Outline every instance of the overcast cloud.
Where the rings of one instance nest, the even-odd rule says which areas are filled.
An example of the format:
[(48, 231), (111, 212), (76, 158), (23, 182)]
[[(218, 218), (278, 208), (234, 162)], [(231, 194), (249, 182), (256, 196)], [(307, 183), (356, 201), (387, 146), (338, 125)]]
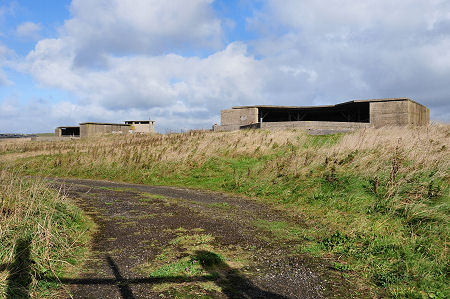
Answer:
[[(24, 113), (14, 112), (13, 98), (0, 99), (0, 115), (3, 120), (47, 110), (47, 122), (57, 126), (84, 121), (120, 121), (131, 118), (156, 118), (159, 130), (207, 127), (219, 121), (220, 110), (234, 105), (261, 104), (307, 105), (336, 103), (356, 99), (395, 97), (409, 97), (430, 107), (433, 120), (450, 121), (450, 1), (423, 0), (331, 1), (264, 0), (261, 9), (248, 16), (246, 28), (256, 38), (230, 42), (224, 32), (229, 20), (221, 20), (212, 8), (213, 0), (116, 0), (112, 1), (92, 0), (74, 0), (70, 6), (71, 18), (65, 21), (56, 38), (39, 39), (32, 51), (14, 67), (32, 76), (39, 85), (67, 91), (76, 96), (76, 101), (51, 102), (44, 100), (34, 100), (19, 107)], [(5, 73), (0, 71), (0, 85), (9, 83)], [(0, 43), (0, 68), (6, 49)], [(35, 121), (43, 129), (45, 124)], [(0, 126), (7, 125), (0, 120)]]

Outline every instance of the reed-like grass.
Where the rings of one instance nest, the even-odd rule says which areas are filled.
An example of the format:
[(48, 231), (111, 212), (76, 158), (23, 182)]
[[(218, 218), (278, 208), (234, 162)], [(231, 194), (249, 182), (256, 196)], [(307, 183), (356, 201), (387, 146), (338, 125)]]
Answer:
[(61, 290), (61, 285), (57, 282), (57, 278), (75, 271), (73, 265), (80, 263), (89, 238), (89, 230), (92, 224), (72, 202), (62, 194), (48, 188), (43, 179), (23, 178), (12, 169), (8, 169), (3, 166), (0, 170), (0, 298), (47, 298), (56, 296)]
[(267, 200), (286, 212), (303, 217), (306, 226), (294, 228), (295, 233), (284, 234), (298, 241), (297, 253), (331, 257), (336, 270), (353, 279), (361, 278), (363, 284), (374, 289), (380, 296), (409, 297), (416, 298), (449, 296), (448, 281), (448, 266), (450, 151), (450, 125), (432, 125), (424, 127), (388, 127), (380, 129), (366, 129), (347, 134), (324, 136), (311, 136), (297, 130), (270, 131), (256, 130), (221, 133), (194, 131), (181, 134), (156, 135), (112, 136), (63, 142), (32, 142), (20, 144), (0, 144), (0, 159), (13, 162), (27, 174), (109, 179), (149, 184), (177, 185), (226, 191)]

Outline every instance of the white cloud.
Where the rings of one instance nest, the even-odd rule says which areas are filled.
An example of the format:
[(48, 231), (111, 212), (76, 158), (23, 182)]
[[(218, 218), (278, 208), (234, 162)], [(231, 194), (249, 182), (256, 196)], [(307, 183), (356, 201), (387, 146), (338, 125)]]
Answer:
[(215, 17), (211, 4), (214, 0), (174, 0), (170, 1), (152, 0), (113, 0), (109, 1), (95, 0), (74, 0), (71, 5), (72, 19), (66, 21), (62, 31), (62, 36), (76, 40), (76, 64), (82, 66), (91, 65), (104, 54), (122, 55), (133, 54), (157, 55), (175, 51), (210, 48), (216, 48), (221, 45), (222, 35), (221, 21)]
[(0, 86), (4, 86), (11, 85), (12, 83), (7, 77), (5, 73), (2, 68), (7, 64), (8, 64), (8, 58), (13, 56), (14, 52), (5, 46), (0, 42)]
[[(125, 114), (138, 110), (149, 112), (152, 117), (160, 117), (161, 123), (166, 119), (175, 117), (187, 119), (186, 124), (196, 123), (203, 126), (203, 119), (218, 119), (220, 108), (224, 108), (231, 104), (238, 104), (248, 102), (255, 103), (262, 98), (259, 93), (264, 82), (258, 77), (266, 71), (264, 66), (247, 53), (247, 46), (242, 43), (232, 43), (225, 48), (203, 58), (196, 56), (187, 57), (179, 54), (168, 54), (180, 50), (202, 51), (206, 48), (212, 49), (220, 45), (222, 38), (221, 21), (216, 18), (211, 7), (212, 0), (170, 1), (133, 1), (133, 5), (125, 5), (125, 1), (92, 1), (78, 0), (72, 2), (71, 9), (74, 18), (65, 22), (58, 38), (41, 40), (27, 56), (26, 61), (21, 67), (24, 71), (30, 72), (37, 81), (44, 86), (67, 90), (77, 95), (79, 99), (78, 107), (87, 107)], [(175, 128), (183, 122), (174, 122), (166, 128)], [(108, 115), (103, 111), (96, 117)], [(84, 109), (80, 117), (88, 114)]]
[(146, 56), (122, 57), (104, 56), (104, 63), (106, 67), (98, 70), (74, 67), (75, 53), (66, 47), (68, 43), (55, 39), (47, 39), (38, 43), (35, 50), (28, 55), (28, 69), (37, 80), (42, 84), (71, 91), (79, 95), (83, 103), (94, 103), (112, 110), (129, 109), (137, 108), (148, 109), (155, 107), (168, 107), (179, 101), (190, 107), (198, 106), (212, 108), (220, 106), (225, 107), (230, 103), (238, 103), (256, 99), (263, 83), (257, 78), (264, 71), (263, 66), (252, 57), (247, 56), (247, 50), (245, 45), (240, 43), (232, 43), (225, 49), (205, 58), (187, 57), (171, 54), (160, 56)]
[[(305, 96), (316, 103), (330, 103), (357, 98), (394, 97), (401, 96), (411, 97), (430, 107), (434, 117), (450, 121), (450, 85), (447, 80), (450, 76), (450, 58), (448, 51), (450, 44), (450, 2), (439, 0), (360, 1), (348, 0), (314, 1), (310, 0), (300, 1), (290, 0), (282, 1), (268, 0), (267, 5), (249, 23), (249, 27), (264, 34), (264, 38), (255, 41), (253, 47), (262, 60), (274, 66), (287, 65), (289, 69), (306, 70), (317, 75), (314, 84), (304, 84), (308, 77), (299, 80), (294, 76), (303, 72), (290, 72), (293, 76), (283, 78), (281, 91), (289, 90), (289, 85), (299, 81), (298, 87), (284, 98), (285, 103), (307, 101)], [(294, 94), (298, 95), (296, 100)]]
[(370, 1), (343, 0), (319, 1), (269, 0), (248, 24), (248, 28), (261, 36), (250, 42), (236, 42), (223, 46), (222, 26), (228, 26), (226, 20), (222, 21), (215, 16), (211, 6), (212, 0), (178, 0), (174, 1), (142, 0), (129, 1), (73, 0), (71, 7), (72, 18), (66, 21), (57, 38), (40, 40), (28, 55), (21, 69), (30, 73), (41, 85), (70, 91), (79, 98), (79, 102), (42, 103), (38, 105), (48, 106), (55, 123), (63, 124), (89, 120), (94, 121), (120, 121), (126, 118), (154, 118), (162, 129), (206, 127), (218, 121), (221, 109), (235, 105), (256, 104), (282, 104), (303, 105), (333, 103), (359, 98), (372, 98), (405, 96), (410, 97), (430, 107), (433, 117), (450, 121), (449, 81), (450, 75), (450, 5), (448, 1), (428, 0)]
[(28, 38), (36, 40), (39, 39), (39, 35), (42, 28), (41, 24), (37, 23), (29, 22), (25, 22), (17, 26), (16, 31), (16, 35), (21, 38)]
[(118, 115), (143, 116), (149, 114), (163, 124), (168, 118), (180, 120), (172, 123), (166, 121), (165, 128), (172, 129), (179, 127), (205, 124), (204, 119), (218, 121), (218, 111), (232, 103), (236, 104), (257, 98), (262, 83), (257, 77), (262, 71), (261, 64), (247, 54), (246, 44), (234, 43), (203, 58), (196, 56), (186, 57), (176, 53), (181, 51), (202, 52), (206, 49), (212, 50), (221, 47), (223, 37), (221, 21), (215, 17), (211, 6), (212, 0), (170, 1), (145, 0), (135, 1), (97, 1), (77, 0), (72, 2), (71, 9), (73, 18), (65, 22), (58, 38), (41, 40), (27, 56), (25, 62), (20, 66), (21, 70), (31, 73), (41, 85), (70, 91), (78, 96), (79, 102), (75, 104), (80, 120), (88, 116), (100, 120)]

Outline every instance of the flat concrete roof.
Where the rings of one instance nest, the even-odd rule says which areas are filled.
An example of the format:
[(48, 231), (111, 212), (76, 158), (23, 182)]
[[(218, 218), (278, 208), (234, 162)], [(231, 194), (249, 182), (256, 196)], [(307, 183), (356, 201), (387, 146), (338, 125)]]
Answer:
[(130, 126), (129, 124), (125, 124), (121, 123), (120, 124), (114, 123), (108, 123), (92, 122), (86, 122), (84, 123), (80, 123), (80, 125), (90, 124), (97, 125), (110, 125), (125, 126)]
[(124, 121), (127, 122), (156, 122), (153, 120), (126, 120), (128, 121)]
[(334, 105), (329, 105), (307, 106), (290, 106), (268, 105), (263, 105), (241, 106), (235, 106), (231, 108), (234, 109), (257, 108), (285, 109), (305, 109), (326, 108), (330, 108), (342, 105), (354, 103), (373, 102), (377, 102), (400, 101), (410, 101), (416, 104), (423, 106), (425, 106), (412, 100), (408, 98), (386, 98), (384, 99), (378, 99), (358, 100), (354, 100), (336, 104)]
[(57, 129), (68, 128), (79, 128), (79, 126), (61, 126), (57, 127)]

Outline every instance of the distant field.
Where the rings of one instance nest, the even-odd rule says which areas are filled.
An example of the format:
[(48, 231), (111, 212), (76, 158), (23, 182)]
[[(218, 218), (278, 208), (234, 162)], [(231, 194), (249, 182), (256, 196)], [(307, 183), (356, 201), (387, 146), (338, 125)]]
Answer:
[(21, 143), (31, 141), (31, 137), (26, 137), (28, 138), (0, 138), (0, 142), (5, 143)]
[(196, 131), (178, 134), (143, 136), (114, 136), (57, 142), (0, 143), (0, 160), (25, 175), (54, 176), (105, 179), (153, 185), (172, 185), (223, 191), (241, 194), (276, 205), (287, 214), (298, 215), (305, 219), (305, 225), (297, 226), (286, 223), (260, 222), (260, 227), (282, 236), (284, 242), (296, 242), (298, 253), (331, 260), (335, 271), (341, 272), (344, 278), (371, 289), (380, 297), (446, 298), (450, 296), (448, 285), (449, 260), (448, 255), (450, 199), (450, 125), (433, 125), (429, 127), (368, 129), (352, 133), (323, 136), (310, 136), (297, 130), (275, 131), (254, 130), (223, 133)]

